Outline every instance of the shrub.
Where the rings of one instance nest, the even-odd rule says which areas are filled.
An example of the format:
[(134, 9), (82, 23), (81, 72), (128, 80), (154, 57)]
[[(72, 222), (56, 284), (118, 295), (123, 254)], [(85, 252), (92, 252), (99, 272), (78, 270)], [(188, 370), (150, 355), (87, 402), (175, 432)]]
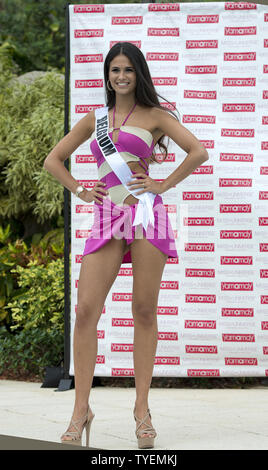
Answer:
[(0, 374), (11, 373), (13, 378), (18, 378), (22, 375), (25, 380), (25, 376), (30, 375), (30, 376), (37, 375), (42, 379), (44, 375), (44, 368), (48, 365), (56, 366), (63, 357), (64, 351), (64, 339), (62, 333), (57, 329), (46, 331), (41, 328), (34, 328), (21, 331), (15, 334), (8, 333), (3, 326), (0, 330)]
[(18, 376), (25, 373), (36, 374), (41, 378), (44, 372), (44, 367), (50, 365), (58, 365), (64, 354), (64, 258), (58, 258), (45, 265), (33, 260), (28, 263), (27, 267), (17, 266), (10, 271), (17, 276), (18, 289), (14, 291), (12, 300), (3, 308), (10, 312), (11, 324), (8, 331), (3, 325), (0, 329), (0, 374), (10, 372)]
[(11, 330), (22, 329), (26, 331), (34, 328), (38, 328), (47, 332), (58, 330), (62, 335), (64, 331), (64, 259), (59, 258), (46, 265), (40, 265), (35, 261), (30, 262), (26, 268), (19, 265), (10, 271), (18, 275), (17, 281), (19, 288), (9, 303), (4, 307), (11, 312), (12, 321)]
[(7, 83), (3, 84), (0, 96), (1, 107), (0, 124), (1, 129), (0, 142), (0, 168), (1, 172), (0, 183), (0, 216), (4, 219), (13, 217), (20, 218), (24, 221), (27, 215), (32, 214), (38, 223), (43, 223), (62, 214), (64, 195), (64, 188), (58, 181), (43, 168), (43, 163), (46, 157), (51, 150), (63, 136), (64, 110), (64, 82), (61, 75), (51, 72), (44, 75), (30, 83), (20, 83), (16, 77)]
[(11, 309), (6, 308), (8, 302), (11, 302), (17, 296), (21, 294), (21, 289), (17, 282), (20, 277), (20, 272), (15, 267), (27, 268), (27, 266), (36, 265), (43, 265), (45, 266), (53, 260), (63, 257), (64, 245), (64, 234), (63, 229), (55, 229), (49, 232), (44, 237), (39, 232), (32, 237), (30, 247), (21, 239), (12, 240), (12, 234), (9, 223), (4, 229), (1, 225), (0, 228), (0, 255), (0, 325), (5, 325), (9, 331), (12, 320)]

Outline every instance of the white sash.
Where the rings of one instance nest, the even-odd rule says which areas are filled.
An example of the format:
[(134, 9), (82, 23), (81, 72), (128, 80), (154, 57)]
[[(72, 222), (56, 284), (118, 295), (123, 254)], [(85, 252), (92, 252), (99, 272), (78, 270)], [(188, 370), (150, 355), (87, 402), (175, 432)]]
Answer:
[(153, 207), (154, 199), (156, 195), (151, 192), (147, 192), (139, 195), (136, 195), (135, 191), (140, 191), (140, 188), (134, 190), (127, 186), (127, 182), (132, 181), (132, 173), (129, 167), (116, 148), (108, 133), (109, 127), (108, 106), (95, 109), (96, 125), (95, 133), (97, 142), (102, 154), (111, 168), (127, 190), (134, 196), (139, 199), (139, 200), (133, 224), (134, 226), (142, 223), (146, 231), (149, 222), (149, 220), (154, 227), (154, 218)]

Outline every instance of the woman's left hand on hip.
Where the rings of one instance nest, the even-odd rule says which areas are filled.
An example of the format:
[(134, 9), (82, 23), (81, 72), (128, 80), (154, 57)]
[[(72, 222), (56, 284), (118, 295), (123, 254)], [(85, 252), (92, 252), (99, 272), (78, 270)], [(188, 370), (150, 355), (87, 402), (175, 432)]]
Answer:
[[(163, 184), (162, 182), (158, 182), (153, 179), (147, 175), (143, 173), (136, 173), (132, 175), (132, 179), (133, 180), (129, 182), (128, 181), (127, 186), (129, 186), (131, 190), (133, 190), (141, 188), (141, 191), (137, 192), (136, 191), (136, 195), (139, 195), (149, 191), (155, 194), (160, 194), (164, 191)], [(133, 179), (133, 178), (137, 178), (140, 177), (140, 179)]]

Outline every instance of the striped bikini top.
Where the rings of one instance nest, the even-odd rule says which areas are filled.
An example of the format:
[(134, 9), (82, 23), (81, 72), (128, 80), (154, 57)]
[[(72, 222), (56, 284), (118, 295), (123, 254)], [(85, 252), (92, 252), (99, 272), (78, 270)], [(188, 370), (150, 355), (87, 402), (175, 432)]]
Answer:
[[(109, 135), (112, 140), (112, 130), (119, 129), (118, 139), (114, 144), (117, 150), (125, 161), (125, 162), (136, 161), (146, 172), (148, 175), (148, 165), (145, 159), (151, 156), (154, 146), (153, 136), (150, 131), (139, 127), (124, 125), (126, 121), (136, 105), (136, 103), (133, 108), (120, 127), (121, 128), (109, 128)], [(123, 198), (130, 194), (122, 184), (119, 178), (114, 173), (104, 158), (95, 138), (95, 130), (90, 137), (90, 148), (97, 161), (98, 173), (99, 180), (106, 183), (105, 189), (108, 190), (112, 200), (117, 204), (123, 203)], [(114, 123), (114, 114), (113, 116), (113, 125)]]

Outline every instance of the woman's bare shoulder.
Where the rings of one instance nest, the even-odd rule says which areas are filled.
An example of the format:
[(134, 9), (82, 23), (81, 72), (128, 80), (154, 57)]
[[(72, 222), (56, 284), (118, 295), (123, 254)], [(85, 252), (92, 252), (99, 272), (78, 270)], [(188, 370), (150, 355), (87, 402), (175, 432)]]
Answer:
[(161, 134), (161, 127), (159, 124), (163, 118), (164, 117), (169, 114), (167, 110), (157, 106), (151, 106), (153, 107), (148, 107), (147, 112), (148, 123), (149, 121), (150, 123), (150, 127)]
[(156, 113), (160, 110), (161, 112), (161, 109), (156, 106), (151, 106), (139, 105), (138, 111), (140, 112), (143, 118), (143, 119), (148, 120), (148, 124), (149, 122), (151, 123), (154, 119), (155, 121)]
[(157, 106), (153, 106), (139, 105), (137, 111), (137, 115), (136, 117), (138, 122), (140, 123), (139, 126), (144, 128), (149, 131), (152, 135), (155, 143), (157, 142), (159, 138), (163, 135), (163, 130), (159, 129), (157, 124), (159, 120), (156, 115), (155, 110), (156, 112), (159, 108)]

